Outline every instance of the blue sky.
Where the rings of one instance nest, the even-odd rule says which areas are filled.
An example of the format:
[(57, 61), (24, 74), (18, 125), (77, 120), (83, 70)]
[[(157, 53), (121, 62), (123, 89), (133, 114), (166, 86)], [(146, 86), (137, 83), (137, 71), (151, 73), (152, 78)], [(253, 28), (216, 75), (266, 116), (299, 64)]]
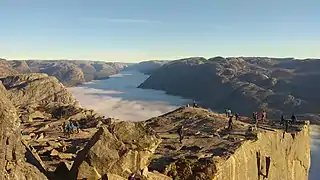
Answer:
[(0, 0), (0, 56), (9, 59), (85, 59), (115, 61), (137, 61), (153, 59), (174, 59), (192, 56), (202, 56), (206, 57), (221, 56), (262, 56), (303, 58), (308, 57), (320, 57), (320, 0), (160, 0), (53, 0)]

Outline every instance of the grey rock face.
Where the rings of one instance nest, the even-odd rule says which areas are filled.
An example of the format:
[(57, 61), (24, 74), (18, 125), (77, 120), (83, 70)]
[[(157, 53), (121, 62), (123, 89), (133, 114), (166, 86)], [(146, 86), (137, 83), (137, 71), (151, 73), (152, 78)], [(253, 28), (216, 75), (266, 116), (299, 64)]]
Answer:
[(51, 103), (55, 103), (68, 104), (74, 105), (78, 103), (74, 98), (71, 93), (67, 91), (65, 87), (54, 77), (45, 74), (34, 73), (30, 74), (24, 74), (12, 76), (8, 76), (0, 79), (8, 91), (8, 98), (12, 101), (15, 106), (26, 106), (34, 104), (41, 105), (47, 105)]
[(170, 94), (177, 95), (193, 99), (202, 102), (202, 104), (213, 109), (223, 110), (226, 108), (230, 108), (236, 111), (249, 116), (254, 111), (261, 111), (264, 109), (270, 112), (269, 114), (275, 118), (279, 118), (281, 113), (288, 113), (289, 117), (293, 111), (302, 118), (308, 113), (319, 114), (318, 104), (320, 97), (318, 94), (320, 87), (316, 81), (319, 78), (320, 74), (314, 67), (320, 64), (320, 60), (316, 59), (297, 60), (293, 59), (283, 59), (259, 57), (240, 57), (228, 58), (218, 57), (207, 59), (199, 57), (190, 58), (173, 61), (166, 64), (156, 71), (143, 83), (139, 87), (141, 88), (163, 90)]
[(47, 179), (45, 175), (41, 173), (38, 169), (25, 161), (24, 156), (26, 151), (24, 147), (21, 142), (21, 136), (19, 126), (20, 125), (16, 111), (15, 107), (13, 105), (10, 101), (5, 95), (6, 94), (2, 89), (0, 92), (0, 135), (1, 133), (0, 139), (0, 143), (1, 147), (0, 152), (0, 179), (13, 180), (29, 180), (27, 179), (43, 180)]

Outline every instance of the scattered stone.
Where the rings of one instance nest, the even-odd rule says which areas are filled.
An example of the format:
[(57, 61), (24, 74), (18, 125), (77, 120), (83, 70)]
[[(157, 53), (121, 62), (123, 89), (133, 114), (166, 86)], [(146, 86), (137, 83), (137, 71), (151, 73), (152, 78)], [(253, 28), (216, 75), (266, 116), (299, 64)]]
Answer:
[(50, 156), (54, 156), (52, 157), (57, 156), (59, 155), (59, 152), (57, 150), (53, 149), (50, 154)]
[(49, 146), (55, 149), (57, 149), (63, 146), (61, 143), (52, 141), (49, 141), (47, 142)]

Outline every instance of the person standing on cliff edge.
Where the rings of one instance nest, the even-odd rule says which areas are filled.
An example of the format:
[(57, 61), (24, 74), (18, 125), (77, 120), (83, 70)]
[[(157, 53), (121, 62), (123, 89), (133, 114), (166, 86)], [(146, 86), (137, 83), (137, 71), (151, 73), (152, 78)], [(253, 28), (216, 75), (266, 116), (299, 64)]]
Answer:
[(239, 120), (239, 113), (236, 113), (235, 115), (235, 119), (236, 121)]
[(266, 118), (266, 111), (263, 110), (262, 114), (261, 112), (261, 121), (264, 122)]
[(233, 115), (230, 115), (229, 117), (228, 126), (228, 130), (232, 130), (232, 121)]
[(296, 121), (296, 117), (294, 113), (293, 113), (291, 117), (291, 122), (293, 125)]
[(285, 125), (285, 119), (283, 114), (282, 113), (280, 121), (280, 125)]

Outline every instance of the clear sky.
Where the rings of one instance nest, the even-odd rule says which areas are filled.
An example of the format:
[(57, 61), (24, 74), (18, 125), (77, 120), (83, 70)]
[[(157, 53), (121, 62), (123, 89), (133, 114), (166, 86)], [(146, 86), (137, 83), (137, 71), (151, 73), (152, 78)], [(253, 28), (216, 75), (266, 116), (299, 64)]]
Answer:
[(299, 58), (310, 57), (320, 57), (320, 0), (0, 0), (0, 57), (11, 59), (84, 59), (114, 61), (136, 61), (156, 59), (173, 59), (192, 56), (202, 56), (206, 57), (221, 56), (254, 56), (295, 57)]

